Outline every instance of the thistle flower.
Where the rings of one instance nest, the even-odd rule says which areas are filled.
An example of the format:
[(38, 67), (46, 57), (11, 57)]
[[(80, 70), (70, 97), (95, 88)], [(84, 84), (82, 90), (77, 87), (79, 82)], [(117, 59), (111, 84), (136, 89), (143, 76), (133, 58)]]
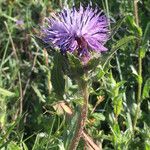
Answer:
[(82, 62), (87, 63), (91, 56), (92, 51), (93, 52), (100, 53), (103, 51), (107, 51), (107, 49), (104, 45), (108, 39), (108, 32), (109, 34), (108, 25), (108, 20), (107, 18), (102, 11), (98, 12), (98, 8), (94, 9), (90, 6), (88, 6), (85, 10), (81, 4), (79, 10), (78, 10), (74, 7), (70, 9), (69, 10), (68, 6), (59, 13), (56, 15), (50, 17), (52, 18), (47, 18), (48, 24), (47, 26), (43, 27), (42, 31), (43, 35), (43, 41), (47, 43), (52, 43), (54, 46), (59, 47), (62, 53), (70, 52), (76, 55), (80, 58)]

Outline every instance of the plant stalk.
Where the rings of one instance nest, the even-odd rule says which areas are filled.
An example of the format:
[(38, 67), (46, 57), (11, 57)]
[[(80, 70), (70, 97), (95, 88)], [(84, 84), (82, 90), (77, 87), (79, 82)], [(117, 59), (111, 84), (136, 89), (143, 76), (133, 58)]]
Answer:
[(87, 81), (83, 81), (81, 85), (81, 87), (83, 98), (83, 104), (80, 109), (81, 109), (80, 112), (81, 110), (78, 120), (76, 130), (73, 138), (69, 147), (69, 150), (76, 150), (81, 137), (83, 132), (84, 127), (86, 122), (88, 110), (88, 97), (89, 99), (88, 86)]
[[(142, 59), (140, 55), (140, 51), (139, 50), (138, 57), (138, 74), (139, 78), (138, 83), (137, 100), (137, 107), (134, 120), (133, 123), (133, 130), (135, 130), (139, 114), (140, 110), (141, 101), (142, 85)], [(134, 0), (134, 9), (135, 21), (138, 27), (139, 27), (139, 23), (138, 12), (138, 0)], [(139, 36), (138, 35), (137, 44), (137, 48), (139, 48), (141, 41)]]

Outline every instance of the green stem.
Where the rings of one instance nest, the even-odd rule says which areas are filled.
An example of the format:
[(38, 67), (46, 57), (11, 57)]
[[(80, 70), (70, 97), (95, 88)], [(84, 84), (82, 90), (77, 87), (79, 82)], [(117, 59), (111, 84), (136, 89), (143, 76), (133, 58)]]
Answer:
[[(137, 108), (135, 113), (135, 117), (133, 123), (133, 130), (135, 130), (139, 114), (140, 110), (141, 101), (142, 85), (142, 59), (140, 55), (140, 51), (139, 49), (138, 58), (138, 79), (139, 77), (138, 82), (138, 89), (137, 93), (138, 91), (137, 96)], [(138, 11), (138, 4), (137, 6), (138, 0), (134, 0), (134, 7), (135, 21), (137, 25), (138, 26), (139, 26)], [(140, 37), (138, 37), (137, 44), (137, 48), (139, 48), (141, 42)]]
[(84, 80), (81, 84), (81, 88), (83, 97), (83, 104), (81, 108), (81, 112), (78, 119), (76, 130), (73, 138), (69, 147), (69, 150), (76, 150), (77, 147), (83, 132), (84, 127), (86, 122), (88, 110), (88, 97), (89, 99), (88, 86), (87, 81)]
[(138, 87), (137, 100), (137, 107), (134, 120), (133, 125), (133, 130), (135, 130), (138, 118), (140, 110), (141, 101), (141, 97), (142, 85), (142, 80), (141, 82), (142, 74), (142, 59), (139, 55), (138, 62), (139, 66), (138, 71), (138, 75), (140, 79), (139, 79), (138, 83)]

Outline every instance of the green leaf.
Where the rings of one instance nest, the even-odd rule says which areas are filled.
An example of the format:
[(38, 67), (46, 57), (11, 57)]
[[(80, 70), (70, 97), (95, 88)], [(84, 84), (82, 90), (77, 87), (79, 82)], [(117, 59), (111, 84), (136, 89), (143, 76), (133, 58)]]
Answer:
[(149, 98), (150, 94), (149, 95), (150, 91), (150, 79), (149, 77), (146, 81), (143, 89), (142, 98), (143, 99)]
[(132, 73), (137, 81), (138, 83), (142, 84), (143, 80), (142, 76), (138, 75), (138, 74), (136, 70), (133, 65), (129, 66), (131, 67)]
[(129, 130), (130, 128), (131, 133), (133, 131), (133, 127), (131, 117), (129, 112), (126, 113), (127, 117), (127, 126)]
[[(12, 125), (7, 129), (7, 132), (5, 133), (2, 138), (0, 138), (0, 143), (4, 143), (2, 145), (0, 145), (0, 149), (2, 149), (3, 147), (6, 147), (11, 142), (11, 140), (6, 141), (7, 138), (9, 134), (12, 133), (13, 130), (18, 123), (18, 125), (21, 119), (23, 118), (24, 114), (16, 119), (15, 122), (12, 123)], [(6, 142), (5, 141), (6, 141)], [(5, 143), (4, 142), (5, 142)]]
[(123, 107), (122, 104), (122, 94), (120, 94), (114, 98), (113, 101), (114, 112), (115, 116), (118, 116), (120, 114)]
[(133, 16), (130, 15), (126, 17), (127, 22), (130, 26), (131, 29), (136, 32), (139, 37), (142, 37), (142, 33), (143, 35), (142, 31), (141, 27), (140, 27), (137, 25)]
[(114, 130), (115, 136), (122, 134), (121, 133), (120, 128), (118, 124), (114, 123), (113, 128), (113, 132)]
[(54, 92), (56, 93), (59, 98), (63, 98), (63, 96), (65, 89), (65, 82), (63, 70), (63, 66), (64, 62), (63, 63), (64, 58), (62, 54), (58, 52), (59, 53), (55, 53), (54, 60), (54, 65), (51, 72), (51, 80), (53, 88), (54, 88)]
[(24, 150), (28, 150), (28, 147), (27, 146), (23, 141), (22, 144)]
[(111, 50), (112, 52), (118, 49), (125, 44), (126, 44), (131, 41), (135, 39), (135, 36), (125, 36), (125, 37), (121, 39), (118, 41), (117, 42), (117, 43), (112, 45), (112, 49)]
[[(89, 121), (92, 120), (91, 123), (92, 124), (94, 125), (92, 126), (99, 126), (102, 120), (103, 122), (105, 120), (105, 116), (101, 113), (94, 113), (91, 115), (91, 119), (89, 119)], [(94, 120), (94, 121), (93, 122), (93, 120)]]
[(86, 70), (91, 71), (95, 69), (100, 62), (100, 57), (97, 57), (96, 56), (92, 57), (92, 58), (88, 63), (86, 67)]
[(39, 97), (40, 101), (45, 102), (46, 102), (44, 98), (43, 97), (43, 96), (37, 86), (38, 85), (33, 84), (35, 85), (32, 85), (32, 87), (34, 91), (37, 95)]
[(2, 88), (0, 88), (0, 95), (6, 96), (10, 97), (15, 95), (15, 93), (14, 93)]
[(99, 68), (99, 71), (97, 75), (99, 80), (104, 76), (106, 72), (101, 68), (103, 67)]
[(133, 65), (130, 65), (131, 71), (132, 69), (132, 74), (133, 74), (137, 77), (138, 76), (138, 72), (137, 71)]
[(97, 120), (100, 121), (104, 121), (105, 120), (105, 116), (101, 113), (93, 113), (92, 116), (93, 117)]
[(117, 42), (116, 44), (112, 45), (112, 49), (109, 51), (111, 52), (109, 52), (105, 55), (103, 55), (101, 59), (101, 63), (103, 64), (103, 68), (105, 68), (110, 60), (114, 57), (113, 56), (120, 47), (126, 44), (135, 39), (135, 36), (125, 36), (125, 37), (118, 41)]
[(148, 22), (148, 23), (144, 32), (144, 33), (142, 41), (142, 42), (144, 46), (144, 42), (145, 43), (149, 40), (150, 36), (150, 22)]
[(145, 56), (147, 50), (147, 46), (142, 45), (144, 46), (140, 47), (139, 52), (139, 56), (143, 59)]
[(21, 150), (20, 146), (18, 146), (16, 142), (12, 141), (8, 144), (7, 149), (10, 150)]
[(120, 19), (119, 19), (116, 23), (114, 27), (112, 28), (111, 33), (111, 37), (113, 37), (121, 26), (123, 22), (125, 19), (125, 17), (124, 17)]
[(150, 143), (149, 142), (145, 142), (145, 150), (150, 150)]

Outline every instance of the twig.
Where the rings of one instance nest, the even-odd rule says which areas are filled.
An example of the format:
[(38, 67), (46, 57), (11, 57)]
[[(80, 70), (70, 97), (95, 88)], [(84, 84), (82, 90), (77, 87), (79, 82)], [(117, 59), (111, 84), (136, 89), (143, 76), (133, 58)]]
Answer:
[(102, 148), (100, 148), (94, 143), (92, 138), (83, 131), (82, 137), (86, 143), (86, 144), (90, 149), (91, 150), (102, 150)]

